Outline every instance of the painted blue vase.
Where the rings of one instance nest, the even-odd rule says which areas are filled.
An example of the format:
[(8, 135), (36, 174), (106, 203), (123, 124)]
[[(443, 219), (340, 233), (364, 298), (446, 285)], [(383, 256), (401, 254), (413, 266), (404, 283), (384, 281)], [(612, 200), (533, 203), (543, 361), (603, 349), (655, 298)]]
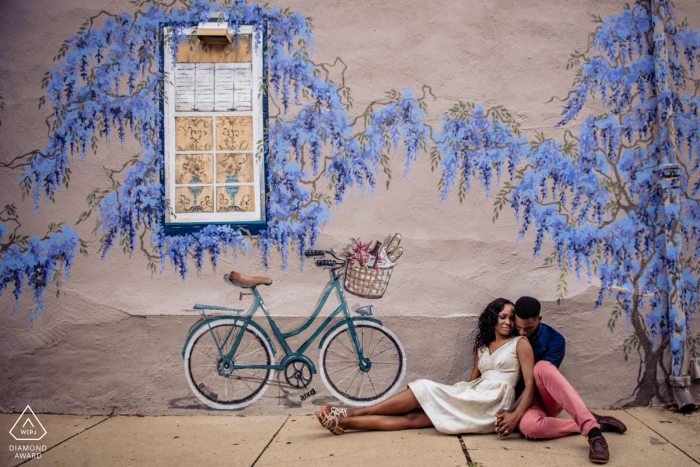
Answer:
[[(191, 193), (194, 199), (193, 206), (190, 211), (198, 210), (199, 207), (197, 203), (197, 198), (202, 191), (203, 191), (203, 187), (188, 187), (189, 192)], [(193, 174), (190, 183), (201, 183), (200, 176), (196, 174)]]
[[(224, 188), (229, 195), (231, 199), (231, 206), (228, 210), (233, 210), (236, 208), (235, 203), (235, 197), (239, 190), (239, 186), (228, 186)], [(226, 183), (233, 183), (238, 182), (238, 175), (226, 175)]]

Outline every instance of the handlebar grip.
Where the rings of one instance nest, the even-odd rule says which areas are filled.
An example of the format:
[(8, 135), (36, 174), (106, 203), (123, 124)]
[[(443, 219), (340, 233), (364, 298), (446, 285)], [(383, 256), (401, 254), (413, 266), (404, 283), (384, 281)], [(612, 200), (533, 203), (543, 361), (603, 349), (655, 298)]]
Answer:
[(325, 255), (325, 251), (321, 250), (306, 250), (303, 254), (307, 257), (318, 256), (323, 256)]
[(317, 260), (316, 263), (317, 266), (335, 266), (336, 264), (337, 263), (333, 260)]

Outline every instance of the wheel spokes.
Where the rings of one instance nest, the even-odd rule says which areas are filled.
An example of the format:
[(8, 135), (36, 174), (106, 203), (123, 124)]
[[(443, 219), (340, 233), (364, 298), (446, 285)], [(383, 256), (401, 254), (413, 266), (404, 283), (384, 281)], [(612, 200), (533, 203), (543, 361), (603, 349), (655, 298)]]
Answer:
[[(356, 352), (345, 344), (342, 340), (339, 340), (340, 343), (352, 354), (356, 354)], [(353, 345), (352, 342), (351, 340), (351, 345)], [(348, 338), (351, 339), (351, 337)]]
[[(402, 369), (402, 349), (395, 339), (381, 328), (361, 324), (356, 326), (356, 336), (359, 349), (371, 365), (369, 369), (363, 370), (360, 366), (359, 356), (354, 350), (356, 346), (349, 328), (343, 330), (334, 336), (324, 348), (323, 353), (323, 370), (330, 387), (335, 390), (340, 397), (344, 397), (350, 401), (369, 401), (376, 400), (393, 389), (399, 383)], [(365, 383), (369, 388), (365, 389)], [(379, 336), (375, 339), (377, 332)]]
[(392, 350), (395, 350), (390, 348), (390, 349), (385, 350), (377, 354), (373, 355), (370, 357), (367, 358), (374, 358), (378, 356), (383, 354)]
[(375, 395), (379, 394), (378, 393), (375, 386), (373, 381), (371, 377), (371, 374), (368, 373), (368, 377), (373, 388), (375, 392)]
[(357, 359), (354, 357), (349, 357), (345, 355), (335, 351), (329, 349), (328, 351), (338, 355), (340, 355), (347, 358), (349, 360), (355, 361)]
[(257, 368), (245, 369), (227, 367), (226, 362), (222, 361), (217, 344), (221, 346), (221, 352), (226, 358), (233, 347), (234, 342), (240, 338), (239, 346), (232, 358), (235, 365), (270, 365), (271, 356), (260, 335), (247, 328), (242, 336), (241, 325), (222, 324), (213, 326), (211, 331), (207, 328), (192, 345), (188, 359), (189, 377), (200, 394), (207, 400), (218, 403), (231, 404), (245, 403), (265, 388), (269, 381), (271, 369)]
[(352, 363), (354, 364), (337, 369), (329, 373), (327, 373), (328, 375), (336, 373), (345, 369), (358, 367), (359, 369), (359, 364)]
[(362, 372), (358, 366), (357, 373), (353, 379), (351, 381), (346, 390), (346, 394), (350, 388), (359, 374)]

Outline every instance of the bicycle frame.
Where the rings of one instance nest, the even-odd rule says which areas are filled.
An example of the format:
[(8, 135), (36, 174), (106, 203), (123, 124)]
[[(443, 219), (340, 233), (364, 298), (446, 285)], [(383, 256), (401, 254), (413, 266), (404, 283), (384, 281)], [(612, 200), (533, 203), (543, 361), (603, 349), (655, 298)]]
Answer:
[[(342, 311), (346, 319), (335, 325), (338, 326), (344, 322), (348, 323), (349, 329), (359, 360), (360, 368), (365, 371), (369, 371), (373, 365), (363, 355), (360, 343), (353, 323), (354, 319), (350, 315), (345, 297), (339, 277), (334, 277), (333, 281), (327, 287), (321, 300), (311, 317), (299, 328), (287, 333), (282, 333), (271, 316), (261, 296), (256, 287), (251, 288), (255, 297), (254, 301), (249, 312), (243, 317), (236, 316), (234, 319), (241, 322), (241, 330), (237, 335), (229, 351), (224, 355), (223, 351), (235, 328), (233, 326), (221, 344), (214, 335), (212, 328), (203, 311), (203, 315), (216, 344), (220, 358), (225, 362), (231, 362), (247, 327), (251, 324), (259, 328), (251, 319), (260, 307), (263, 311), (273, 332), (282, 347), (286, 355), (278, 365), (233, 365), (233, 369), (268, 369), (283, 370), (290, 361), (301, 360), (308, 364), (312, 373), (316, 375), (317, 371), (313, 363), (304, 353), (337, 315)], [(337, 291), (340, 304), (321, 324), (307, 341), (296, 351), (292, 351), (287, 341), (288, 338), (298, 335), (310, 327), (314, 322), (325, 305), (333, 289)], [(378, 320), (364, 317), (360, 319), (376, 322), (381, 325)], [(220, 307), (205, 307), (213, 309), (224, 309)], [(196, 308), (204, 309), (204, 307), (197, 305)]]

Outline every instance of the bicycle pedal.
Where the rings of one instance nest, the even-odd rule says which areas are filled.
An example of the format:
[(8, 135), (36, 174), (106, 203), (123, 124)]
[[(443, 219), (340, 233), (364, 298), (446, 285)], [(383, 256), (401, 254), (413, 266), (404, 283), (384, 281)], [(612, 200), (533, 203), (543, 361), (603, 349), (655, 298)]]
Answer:
[(355, 310), (356, 313), (362, 316), (372, 316), (373, 314), (373, 305), (365, 305), (367, 306), (360, 307)]

